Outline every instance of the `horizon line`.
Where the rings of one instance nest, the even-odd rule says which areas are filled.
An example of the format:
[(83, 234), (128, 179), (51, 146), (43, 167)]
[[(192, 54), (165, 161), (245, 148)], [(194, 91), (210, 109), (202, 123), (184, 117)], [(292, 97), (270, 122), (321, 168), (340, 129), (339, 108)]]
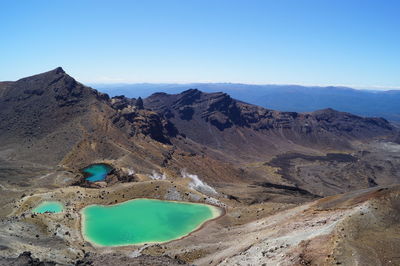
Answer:
[[(165, 81), (159, 82), (137, 81), (131, 81), (122, 79), (106, 77), (100, 77), (100, 80), (96, 81), (92, 81), (79, 78), (79, 75), (71, 75), (67, 72), (60, 66), (59, 66), (51, 70), (52, 71), (59, 68), (79, 82), (83, 84), (92, 85), (134, 85), (143, 84), (166, 85), (183, 85), (206, 84), (224, 84), (239, 85), (262, 86), (289, 86), (308, 87), (327, 88), (331, 87), (352, 89), (357, 90), (380, 91), (387, 91), (400, 90), (400, 85), (389, 86), (377, 85), (370, 85), (344, 84), (324, 84), (288, 83), (272, 82), (268, 83), (258, 82), (238, 82), (216, 81), (187, 81), (183, 82), (179, 81)], [(14, 80), (4, 80), (0, 81), (1, 82), (13, 82), (22, 78)], [(47, 71), (38, 74), (49, 72)]]
[(367, 86), (359, 85), (337, 84), (333, 84), (329, 85), (325, 84), (318, 84), (284, 83), (254, 83), (248, 82), (250, 83), (236, 82), (222, 82), (218, 81), (214, 82), (213, 81), (209, 82), (205, 81), (206, 82), (147, 82), (121, 81), (109, 82), (81, 82), (89, 85), (146, 85), (146, 84), (150, 85), (154, 84), (155, 85), (179, 85), (212, 84), (216, 85), (221, 84), (240, 85), (261, 86), (287, 86), (310, 87), (327, 88), (331, 87), (351, 89), (357, 90), (380, 91), (385, 91), (400, 90), (400, 86), (387, 86), (377, 85)]

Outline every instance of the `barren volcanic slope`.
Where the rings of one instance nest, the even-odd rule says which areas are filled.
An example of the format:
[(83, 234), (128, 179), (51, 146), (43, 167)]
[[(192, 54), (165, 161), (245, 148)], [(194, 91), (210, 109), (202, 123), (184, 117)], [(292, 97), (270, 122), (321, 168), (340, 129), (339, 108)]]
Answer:
[[(145, 106), (162, 114), (165, 118), (170, 120), (185, 136), (201, 144), (230, 153), (235, 152), (233, 159), (255, 160), (254, 158), (264, 155), (272, 155), (286, 150), (302, 150), (312, 148), (317, 150), (342, 149), (351, 148), (351, 140), (361, 140), (393, 134), (393, 127), (383, 118), (364, 118), (347, 113), (340, 112), (330, 109), (322, 110), (310, 113), (280, 112), (244, 103), (236, 100), (224, 93), (203, 93), (195, 88), (176, 95), (170, 95), (162, 93), (156, 93), (145, 100)], [(237, 154), (239, 148), (241, 152)]]
[[(298, 187), (317, 195), (323, 196), (379, 184), (386, 184), (398, 181), (400, 175), (396, 153), (391, 155), (389, 150), (358, 151), (362, 149), (369, 149), (359, 143), (368, 143), (372, 140), (392, 138), (397, 130), (383, 118), (365, 118), (329, 109), (308, 113), (280, 112), (240, 102), (223, 93), (203, 93), (195, 89), (191, 89), (180, 94), (172, 95), (157, 93), (145, 99), (145, 106), (162, 114), (164, 118), (170, 120), (180, 132), (189, 140), (203, 145), (202, 151), (213, 157), (231, 162), (259, 177), (258, 184), (264, 187), (294, 190)], [(278, 169), (279, 179), (274, 177), (272, 168)], [(290, 186), (277, 186), (270, 183), (277, 183)], [(395, 162), (385, 166), (387, 160)]]
[[(38, 260), (66, 264), (84, 264), (104, 265), (120, 263), (161, 265), (168, 264), (277, 264), (323, 264), (364, 262), (365, 244), (377, 253), (369, 252), (370, 261), (386, 264), (398, 250), (395, 239), (379, 231), (388, 226), (393, 236), (398, 236), (398, 214), (391, 216), (389, 212), (398, 211), (399, 188), (391, 185), (400, 181), (400, 145), (390, 141), (399, 137), (398, 130), (383, 118), (365, 118), (329, 109), (309, 113), (279, 112), (240, 102), (223, 93), (203, 93), (197, 90), (190, 90), (174, 95), (157, 93), (145, 99), (132, 99), (121, 96), (111, 98), (79, 83), (58, 67), (51, 71), (16, 81), (0, 83), (0, 203), (3, 207), (0, 211), (0, 264), (21, 263), (36, 264)], [(80, 210), (90, 204), (109, 205), (145, 197), (158, 199), (186, 201), (212, 204), (224, 209), (225, 216), (208, 223), (201, 229), (182, 239), (166, 243), (114, 248), (95, 247), (83, 239), (80, 228)], [(97, 163), (108, 164), (112, 169), (105, 179), (98, 182), (87, 181), (80, 170), (89, 165)], [(31, 210), (44, 201), (57, 201), (65, 207), (61, 213), (32, 214)], [(390, 248), (381, 254), (370, 236), (364, 236), (362, 230), (374, 235)], [(315, 248), (323, 239), (327, 239), (322, 255)], [(372, 215), (377, 219), (374, 225), (363, 220)], [(311, 203), (319, 198), (345, 192), (349, 193), (324, 199)], [(345, 250), (349, 247), (353, 250), (354, 257)]]

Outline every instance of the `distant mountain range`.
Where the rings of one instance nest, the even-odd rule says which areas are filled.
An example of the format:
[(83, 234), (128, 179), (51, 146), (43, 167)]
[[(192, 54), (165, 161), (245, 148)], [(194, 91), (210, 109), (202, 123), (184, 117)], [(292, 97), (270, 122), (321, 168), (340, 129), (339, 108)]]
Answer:
[(395, 122), (400, 122), (400, 90), (377, 91), (363, 90), (358, 90), (346, 87), (309, 87), (293, 85), (256, 85), (225, 83), (204, 83), (182, 84), (159, 84), (143, 83), (141, 84), (92, 84), (93, 87), (112, 96), (120, 95), (124, 95), (131, 98), (146, 97), (156, 92), (164, 92), (172, 94), (180, 92), (187, 89), (195, 88), (205, 92), (224, 92), (239, 100), (271, 109), (283, 111), (308, 112), (328, 108), (364, 116), (382, 117)]

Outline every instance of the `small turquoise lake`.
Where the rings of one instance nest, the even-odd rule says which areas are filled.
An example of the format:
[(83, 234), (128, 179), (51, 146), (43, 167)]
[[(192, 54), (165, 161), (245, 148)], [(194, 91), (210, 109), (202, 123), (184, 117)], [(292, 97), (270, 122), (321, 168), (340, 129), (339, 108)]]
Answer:
[(160, 243), (178, 239), (189, 234), (199, 228), (207, 221), (215, 218), (221, 215), (221, 209), (210, 205), (149, 199), (135, 199), (122, 203), (108, 206), (96, 205), (90, 205), (81, 210), (81, 216), (82, 236), (88, 241), (97, 246), (120, 246), (150, 243)]
[(64, 209), (64, 207), (62, 203), (55, 201), (45, 201), (41, 203), (32, 210), (33, 213), (47, 213), (45, 212), (54, 213), (59, 213), (63, 211)]
[(93, 164), (86, 167), (81, 170), (84, 174), (87, 181), (93, 182), (104, 181), (107, 176), (113, 169), (110, 165), (104, 164)]

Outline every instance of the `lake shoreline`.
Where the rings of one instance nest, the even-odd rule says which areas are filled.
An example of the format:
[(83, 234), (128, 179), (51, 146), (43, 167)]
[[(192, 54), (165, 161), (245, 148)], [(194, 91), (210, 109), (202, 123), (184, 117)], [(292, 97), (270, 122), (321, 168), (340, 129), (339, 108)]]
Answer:
[(59, 201), (51, 200), (43, 200), (32, 209), (31, 212), (37, 214), (49, 213), (53, 213), (55, 214), (63, 212), (65, 208), (65, 205)]
[[(85, 181), (91, 182), (93, 183), (102, 181), (115, 169), (111, 164), (105, 163), (93, 163), (83, 168), (79, 169), (80, 173), (82, 174)], [(89, 170), (93, 168), (93, 167), (100, 166), (105, 168), (104, 171), (104, 178), (97, 180), (98, 179), (92, 180), (90, 179), (94, 177), (97, 175)]]
[[(114, 204), (104, 205), (98, 204), (94, 204), (88, 205), (82, 208), (79, 212), (80, 222), (79, 220), (80, 228), (80, 234), (83, 240), (89, 243), (95, 248), (109, 248), (120, 247), (139, 246), (157, 244), (164, 244), (183, 239), (191, 235), (200, 230), (209, 223), (218, 219), (224, 216), (226, 212), (225, 208), (212, 204), (202, 203), (189, 202), (185, 201), (169, 200), (163, 200), (152, 198), (140, 197), (142, 198), (137, 198)], [(181, 237), (166, 241), (147, 241), (133, 244), (111, 245), (113, 246), (101, 245), (97, 244), (89, 240), (85, 232), (86, 232), (84, 224), (85, 215), (83, 210), (87, 207), (91, 206), (112, 207), (132, 201), (139, 200), (143, 200), (143, 199), (160, 201), (184, 204), (194, 204), (207, 206), (211, 210), (212, 218), (208, 219), (203, 222), (193, 230), (186, 234), (181, 236)]]

